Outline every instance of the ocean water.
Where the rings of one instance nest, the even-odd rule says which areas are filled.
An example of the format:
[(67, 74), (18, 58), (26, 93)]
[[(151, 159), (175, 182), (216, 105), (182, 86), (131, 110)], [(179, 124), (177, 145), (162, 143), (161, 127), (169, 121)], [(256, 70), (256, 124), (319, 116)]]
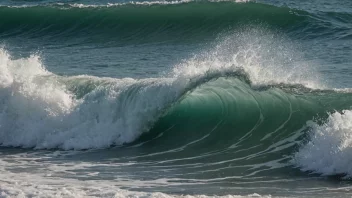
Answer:
[(111, 0), (0, 0), (0, 197), (204, 197), (352, 197), (352, 0), (284, 0), (233, 1), (211, 0), (138, 1)]

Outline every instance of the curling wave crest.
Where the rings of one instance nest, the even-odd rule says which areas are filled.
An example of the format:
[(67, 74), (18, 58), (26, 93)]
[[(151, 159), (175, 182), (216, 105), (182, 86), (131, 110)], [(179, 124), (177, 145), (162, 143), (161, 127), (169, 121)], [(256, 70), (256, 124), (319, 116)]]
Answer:
[[(220, 40), (213, 48), (178, 64), (164, 77), (140, 79), (124, 78), (125, 79), (103, 78), (91, 76), (58, 76), (46, 70), (38, 55), (33, 55), (27, 58), (13, 59), (4, 49), (0, 49), (0, 142), (2, 146), (42, 149), (81, 149), (104, 148), (112, 146), (121, 146), (128, 143), (149, 141), (164, 132), (165, 138), (161, 137), (162, 143), (172, 145), (176, 142), (184, 150), (190, 145), (196, 148), (200, 145), (204, 152), (211, 152), (203, 149), (228, 150), (241, 149), (250, 153), (239, 152), (237, 157), (251, 170), (260, 165), (250, 164), (257, 158), (264, 159), (263, 155), (271, 163), (273, 158), (281, 163), (277, 167), (287, 166), (282, 163), (293, 153), (294, 163), (305, 171), (312, 171), (326, 175), (339, 174), (351, 175), (351, 170), (348, 165), (348, 156), (350, 149), (351, 115), (350, 110), (341, 111), (350, 108), (352, 95), (347, 91), (335, 91), (322, 84), (314, 68), (295, 52), (292, 44), (279, 36), (260, 29), (252, 29), (237, 33)], [(310, 121), (316, 116), (326, 120), (325, 124), (318, 124)], [(307, 140), (309, 144), (303, 144), (304, 134), (306, 130), (311, 131), (311, 135)], [(301, 144), (300, 149), (294, 154), (297, 144)], [(208, 144), (215, 141), (223, 144)], [(257, 144), (257, 148), (252, 149), (252, 145)], [(149, 132), (152, 137), (144, 136)], [(208, 134), (207, 129), (212, 129)]]

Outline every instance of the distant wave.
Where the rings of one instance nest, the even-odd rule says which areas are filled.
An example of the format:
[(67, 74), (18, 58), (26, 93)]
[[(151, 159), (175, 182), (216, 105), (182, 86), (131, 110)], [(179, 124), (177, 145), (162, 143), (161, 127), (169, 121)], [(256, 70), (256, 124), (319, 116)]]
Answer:
[[(135, 41), (133, 42), (151, 41), (163, 39), (182, 39), (199, 38), (243, 25), (254, 24), (268, 25), (273, 28), (281, 29), (299, 35), (303, 32), (308, 32), (310, 36), (319, 37), (324, 31), (335, 37), (342, 38), (350, 36), (341, 22), (349, 23), (352, 15), (345, 13), (325, 13), (315, 14), (304, 11), (252, 2), (243, 3), (224, 1), (176, 1), (166, 2), (152, 1), (150, 2), (133, 2), (118, 4), (96, 5), (72, 4), (52, 4), (20, 6), (0, 6), (0, 39), (18, 36), (30, 38), (37, 38), (66, 39), (72, 37), (84, 38), (91, 42), (107, 39), (122, 42)], [(341, 23), (335, 24), (330, 19), (338, 19)]]

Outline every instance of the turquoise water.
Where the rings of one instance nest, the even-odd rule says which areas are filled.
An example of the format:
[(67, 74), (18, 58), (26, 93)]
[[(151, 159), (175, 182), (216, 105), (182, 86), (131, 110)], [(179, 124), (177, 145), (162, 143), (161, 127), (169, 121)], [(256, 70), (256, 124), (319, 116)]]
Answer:
[(206, 197), (223, 196), (238, 197), (351, 197), (352, 99), (352, 70), (350, 66), (352, 59), (352, 5), (350, 1), (286, 1), (249, 1), (66, 1), (49, 0), (45, 1), (0, 1), (0, 197)]

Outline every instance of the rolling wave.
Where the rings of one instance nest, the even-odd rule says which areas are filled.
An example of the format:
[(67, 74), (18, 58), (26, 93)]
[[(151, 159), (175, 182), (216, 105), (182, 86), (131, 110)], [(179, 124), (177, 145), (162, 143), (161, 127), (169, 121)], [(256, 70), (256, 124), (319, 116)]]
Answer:
[[(254, 86), (251, 77), (242, 68), (232, 68), (233, 72), (219, 71), (207, 72), (186, 77), (181, 75), (173, 78), (141, 79), (118, 79), (83, 76), (62, 77), (54, 75), (43, 68), (38, 58), (34, 56), (27, 59), (11, 60), (3, 50), (1, 57), (0, 100), (1, 98), (0, 141), (2, 146), (20, 147), (42, 149), (80, 149), (103, 148), (113, 146), (139, 146), (158, 145), (161, 151), (166, 148), (176, 148), (171, 153), (177, 152), (179, 156), (188, 155), (191, 150), (197, 150), (198, 155), (215, 152), (221, 153), (222, 158), (232, 151), (231, 160), (240, 159), (246, 169), (259, 165), (254, 161), (287, 161), (290, 154), (294, 154), (298, 145), (302, 143), (308, 131), (312, 131), (312, 142), (303, 146), (295, 156), (296, 163), (304, 169), (326, 174), (351, 173), (345, 166), (332, 164), (329, 171), (321, 168), (326, 166), (321, 160), (319, 167), (313, 167), (309, 162), (319, 159), (323, 152), (333, 150), (339, 145), (343, 148), (348, 148), (349, 138), (339, 141), (340, 136), (345, 138), (349, 133), (350, 111), (341, 111), (351, 107), (352, 96), (351, 92), (338, 92), (331, 90), (315, 90), (300, 85), (278, 84)], [(330, 157), (346, 156), (348, 151), (342, 149), (340, 155)], [(315, 118), (322, 119), (311, 123), (306, 126), (306, 122)], [(327, 119), (327, 125), (318, 124)], [(324, 143), (329, 140), (329, 147)], [(327, 112), (333, 113), (329, 118)], [(324, 158), (328, 163), (330, 158)]]
[[(243, 165), (243, 174), (247, 170), (249, 175), (253, 174), (258, 167), (275, 165), (280, 168), (292, 158), (295, 164), (305, 170), (313, 171), (324, 174), (351, 174), (349, 167), (339, 163), (331, 164), (329, 170), (322, 168), (333, 158), (339, 156), (348, 160), (349, 136), (351, 118), (350, 113), (352, 94), (347, 89), (337, 90), (321, 85), (314, 70), (305, 63), (290, 48), (291, 44), (264, 31), (256, 29), (227, 37), (212, 49), (176, 65), (167, 77), (139, 79), (126, 78), (122, 79), (87, 76), (58, 76), (46, 70), (40, 61), (40, 57), (34, 55), (28, 58), (14, 59), (4, 50), (0, 49), (0, 146), (45, 149), (78, 150), (116, 146), (139, 147), (147, 148), (152, 145), (159, 149), (159, 153), (176, 153), (186, 156), (196, 151), (196, 156), (205, 156), (211, 153), (219, 153), (218, 157), (236, 160)], [(325, 157), (320, 161), (322, 153), (331, 151), (339, 154)], [(218, 164), (216, 155), (212, 155), (213, 164)], [(312, 165), (307, 161), (318, 161)], [(163, 148), (175, 148), (167, 151)], [(330, 139), (326, 145), (326, 137)]]
[[(53, 4), (15, 7), (17, 6), (0, 6), (0, 37), (5, 38), (17, 36), (36, 38), (66, 39), (72, 37), (84, 38), (90, 42), (97, 41), (101, 42), (106, 38), (123, 42), (131, 41), (140, 42), (168, 39), (187, 39), (196, 37), (201, 38), (243, 25), (254, 24), (263, 24), (300, 35), (302, 31), (311, 34), (317, 33), (317, 37), (323, 31), (340, 35), (345, 35), (346, 27), (341, 22), (349, 23), (351, 16), (347, 13), (336, 13), (314, 14), (305, 11), (251, 2), (241, 3), (222, 1), (217, 2), (207, 1), (178, 1), (174, 2), (134, 2), (119, 4), (95, 5), (71, 4)], [(336, 24), (327, 24), (326, 17), (332, 17), (340, 22)]]

